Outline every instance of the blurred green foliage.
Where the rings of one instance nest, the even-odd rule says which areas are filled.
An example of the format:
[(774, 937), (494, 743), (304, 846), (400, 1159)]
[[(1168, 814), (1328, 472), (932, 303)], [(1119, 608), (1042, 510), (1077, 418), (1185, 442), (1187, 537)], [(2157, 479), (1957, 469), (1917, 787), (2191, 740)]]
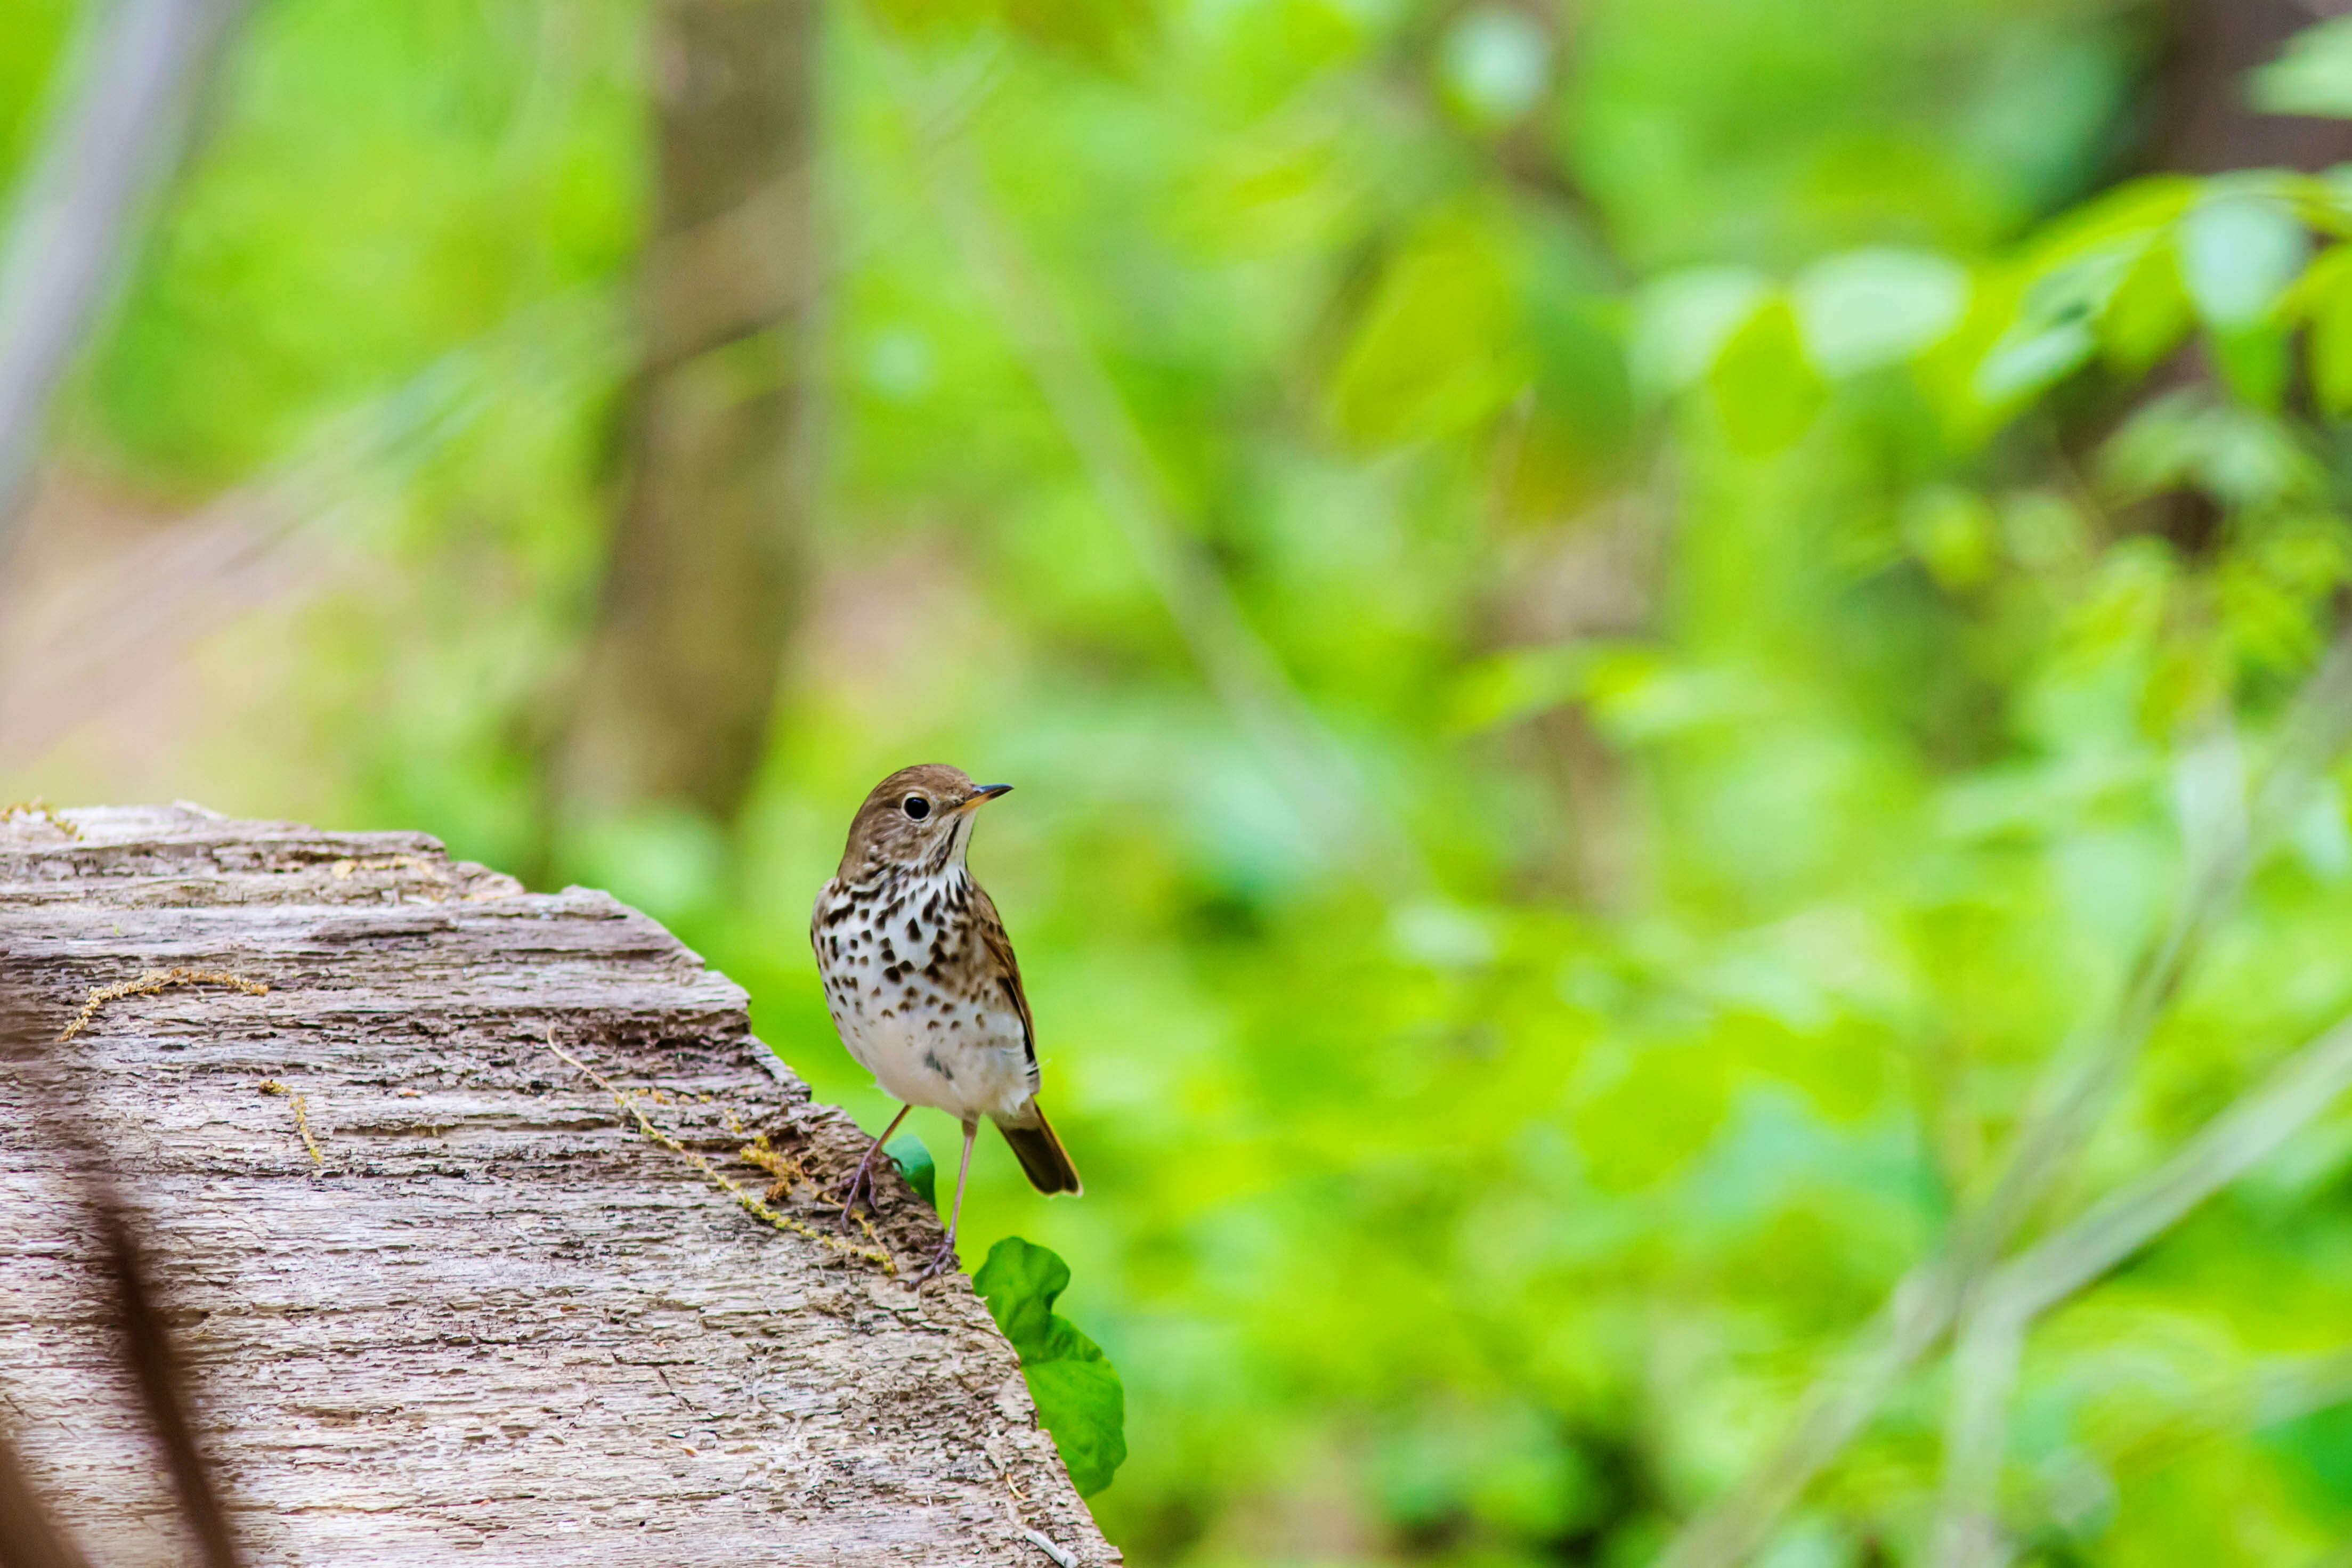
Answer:
[[(338, 574), (205, 648), (202, 677), (244, 740), (178, 758), (173, 789), (239, 812), (437, 831), (460, 854), (607, 885), (660, 915), (751, 990), (760, 1031), (807, 1079), (877, 1126), (888, 1109), (833, 1040), (804, 943), (805, 911), (872, 779), (923, 758), (1016, 781), (974, 853), (1021, 946), (1053, 1110), (1089, 1192), (1050, 1207), (983, 1142), (964, 1235), (1035, 1234), (1073, 1262), (1078, 1311), (1124, 1373), (1134, 1454), (1097, 1508), (1136, 1563), (1641, 1562), (1763, 1453), (1802, 1388), (1986, 1185), (2048, 1061), (2101, 1010), (2174, 905), (2213, 760), (2252, 755), (2326, 641), (2351, 578), (2352, 180), (2274, 173), (2118, 180), (2148, 58), (2133, 20), (2091, 0), (1596, 0), (1573, 7), (1374, 0), (845, 3), (828, 10), (824, 78), (828, 455), (812, 609), (756, 801), (738, 830), (663, 811), (550, 831), (536, 766), (594, 599), (646, 193), (644, 12), (636, 0), (269, 0), (248, 28), (184, 179), (61, 418), (61, 456), (90, 482), (172, 501), (288, 472), (325, 476)], [(2352, 1117), (2333, 1113), (2028, 1340), (1999, 1498), (2028, 1562), (2295, 1564), (2352, 1529), (2352, 1420), (2324, 1368), (2352, 1324)], [(2269, 856), (2037, 1227), (2142, 1173), (2282, 1054), (2352, 1006), (2352, 827), (2336, 776)], [(1768, 1544), (1774, 1568), (1926, 1561), (1946, 1375), (1910, 1381)], [(1223, 648), (1181, 625), (1103, 481), (1124, 460), (1046, 392), (1056, 371), (1005, 300), (1037, 299), (1141, 433), (1146, 527), (1212, 568), (1301, 704), (1202, 679)], [(0, 61), (0, 155), (18, 160), (74, 9), (28, 3)], [(2304, 39), (2256, 87), (2277, 108), (2344, 112), (2352, 83), (2340, 23)], [(8, 774), (11, 793), (109, 793), (106, 754), (73, 745)], [(978, 209), (993, 265), (941, 195)]]

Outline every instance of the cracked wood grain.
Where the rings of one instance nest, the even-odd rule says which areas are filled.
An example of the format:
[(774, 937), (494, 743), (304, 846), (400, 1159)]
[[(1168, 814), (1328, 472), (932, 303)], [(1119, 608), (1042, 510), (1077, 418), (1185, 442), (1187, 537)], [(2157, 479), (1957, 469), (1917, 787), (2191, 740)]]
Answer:
[[(255, 1563), (444, 1562), (464, 1551), (503, 1563), (1045, 1564), (1058, 1552), (1090, 1568), (1117, 1564), (1039, 1428), (1014, 1357), (961, 1276), (917, 1289), (828, 1240), (763, 1223), (710, 1179), (706, 1166), (801, 1225), (827, 1220), (815, 1186), (846, 1173), (863, 1141), (750, 1035), (742, 994), (650, 920), (597, 892), (533, 894), (413, 833), (337, 834), (177, 808), (89, 810), (0, 822), (0, 948), (15, 983), (65, 1027), (95, 991), (169, 969), (234, 976), (265, 991), (184, 983), (110, 997), (60, 1051), (124, 1187), (144, 1217), (237, 1526)], [(37, 1082), (0, 1076), (0, 1409), (35, 1481), (99, 1562), (129, 1565), (183, 1562), (167, 1482), (111, 1370)], [(901, 1260), (936, 1244), (932, 1212), (894, 1178), (886, 1184), (876, 1239)], [(651, 1140), (614, 1096), (548, 1050), (554, 1040), (698, 1162)], [(779, 1166), (812, 1178), (773, 1190)], [(764, 1166), (740, 1153), (764, 1134)]]

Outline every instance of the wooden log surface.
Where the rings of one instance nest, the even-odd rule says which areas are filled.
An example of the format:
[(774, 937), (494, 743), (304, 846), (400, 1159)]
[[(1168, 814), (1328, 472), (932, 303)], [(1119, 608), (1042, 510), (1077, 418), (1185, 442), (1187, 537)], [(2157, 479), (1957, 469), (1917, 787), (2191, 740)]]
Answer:
[(649, 919), (593, 891), (535, 895), (413, 833), (332, 833), (178, 808), (98, 809), (0, 821), (0, 949), (16, 993), (60, 1033), (98, 991), (86, 1022), (50, 1059), (74, 1082), (79, 1113), (23, 1071), (0, 1084), (0, 1415), (45, 1492), (98, 1563), (117, 1566), (187, 1561), (159, 1460), (107, 1355), (96, 1284), (54, 1134), (59, 1115), (81, 1115), (146, 1225), (235, 1518), (252, 1563), (446, 1562), (466, 1552), (498, 1563), (1116, 1564), (1036, 1420), (1014, 1356), (962, 1277), (908, 1283), (939, 1222), (892, 1174), (872, 1238), (834, 1239), (819, 1195), (853, 1164), (863, 1140), (844, 1113), (820, 1105), (749, 1031), (744, 995)]

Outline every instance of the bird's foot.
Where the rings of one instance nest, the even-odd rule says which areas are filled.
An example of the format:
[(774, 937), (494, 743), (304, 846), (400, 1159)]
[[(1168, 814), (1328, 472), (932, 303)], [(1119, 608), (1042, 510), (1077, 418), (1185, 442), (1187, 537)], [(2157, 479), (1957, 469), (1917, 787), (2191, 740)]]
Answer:
[(960, 1260), (956, 1251), (952, 1235), (944, 1239), (931, 1257), (912, 1278), (917, 1285), (934, 1277), (960, 1271)]
[(835, 1228), (844, 1231), (851, 1229), (855, 1223), (856, 1207), (862, 1199), (869, 1211), (877, 1212), (872, 1171), (866, 1164), (861, 1164), (842, 1191)]

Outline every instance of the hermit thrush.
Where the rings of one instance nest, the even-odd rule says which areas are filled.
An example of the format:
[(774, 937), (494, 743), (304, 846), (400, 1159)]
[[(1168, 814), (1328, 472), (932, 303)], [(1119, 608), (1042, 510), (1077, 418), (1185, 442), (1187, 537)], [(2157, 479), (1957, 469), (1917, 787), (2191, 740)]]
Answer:
[(844, 1046), (887, 1093), (906, 1103), (867, 1150), (844, 1196), (845, 1218), (866, 1195), (876, 1154), (913, 1106), (947, 1110), (962, 1123), (963, 1149), (946, 1238), (922, 1277), (951, 1268), (962, 1193), (980, 1117), (996, 1123), (1034, 1187), (1045, 1194), (1081, 1192), (1080, 1178), (1036, 1102), (1040, 1078), (1030, 1011), (1010, 941), (992, 900), (969, 873), (965, 862), (977, 808), (1012, 787), (977, 784), (950, 766), (921, 765), (898, 770), (875, 788), (856, 814), (837, 872), (818, 894), (810, 932), (831, 1015)]

